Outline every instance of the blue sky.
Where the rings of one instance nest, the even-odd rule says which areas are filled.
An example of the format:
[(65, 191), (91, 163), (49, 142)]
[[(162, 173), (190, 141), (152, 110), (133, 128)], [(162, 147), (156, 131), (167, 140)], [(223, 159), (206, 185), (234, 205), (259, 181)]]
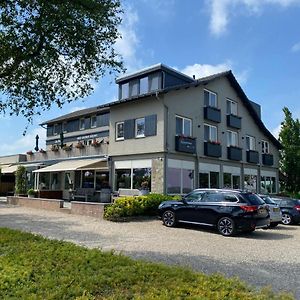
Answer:
[[(277, 136), (280, 124), (283, 118), (282, 109), (286, 105), (292, 112), (294, 117), (300, 117), (300, 0), (150, 0), (127, 0), (122, 2), (125, 12), (120, 30), (124, 38), (116, 43), (116, 49), (124, 57), (125, 67), (131, 72), (161, 62), (190, 75), (196, 74), (196, 78), (231, 69), (249, 98), (262, 105), (262, 118), (268, 129)], [(96, 84), (94, 93), (89, 97), (65, 106), (61, 109), (54, 107), (49, 111), (35, 118), (34, 123), (28, 127), (27, 134), (24, 138), (22, 134), (27, 123), (25, 119), (21, 117), (0, 116), (0, 138), (2, 142), (0, 146), (0, 155), (8, 155), (18, 153), (23, 153), (34, 148), (36, 133), (41, 137), (41, 147), (44, 147), (45, 130), (37, 125), (42, 122), (78, 109), (94, 106), (115, 100), (117, 96), (117, 88), (112, 77), (106, 77)]]

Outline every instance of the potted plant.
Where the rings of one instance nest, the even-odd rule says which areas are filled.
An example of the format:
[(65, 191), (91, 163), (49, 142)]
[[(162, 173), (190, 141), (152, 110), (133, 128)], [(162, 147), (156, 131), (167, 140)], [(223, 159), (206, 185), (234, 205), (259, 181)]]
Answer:
[(30, 150), (25, 153), (28, 155), (33, 155), (33, 151), (31, 150)]
[(75, 146), (76, 148), (81, 149), (85, 147), (84, 143), (82, 141), (78, 141), (76, 145)]
[(27, 191), (28, 198), (35, 198), (37, 194), (37, 192), (33, 189), (32, 188)]
[(51, 147), (51, 151), (57, 152), (59, 149), (59, 148), (57, 144), (53, 144)]
[(47, 152), (45, 150), (41, 148), (39, 151), (40, 153), (45, 154)]
[(99, 141), (95, 139), (93, 139), (91, 143), (91, 146), (95, 147), (99, 147), (100, 145), (100, 141)]
[(69, 145), (65, 145), (63, 146), (63, 150), (67, 151), (71, 151), (73, 146), (73, 144)]

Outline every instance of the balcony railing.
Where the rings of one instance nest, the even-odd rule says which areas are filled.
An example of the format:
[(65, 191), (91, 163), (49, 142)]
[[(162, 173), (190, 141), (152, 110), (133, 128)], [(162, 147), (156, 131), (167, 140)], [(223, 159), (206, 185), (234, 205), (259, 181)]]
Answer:
[(259, 155), (258, 151), (250, 150), (249, 150), (245, 153), (247, 153), (247, 162), (257, 164), (259, 163)]
[(219, 123), (221, 122), (221, 113), (220, 109), (219, 109), (215, 107), (207, 106), (205, 107), (204, 108), (204, 117), (207, 121), (208, 120)]
[(204, 142), (204, 155), (212, 157), (221, 157), (222, 155), (222, 147), (219, 143), (211, 142)]
[(241, 129), (241, 117), (239, 117), (235, 115), (230, 114), (228, 115), (227, 116), (227, 126), (238, 129)]
[(228, 159), (237, 161), (241, 161), (242, 159), (242, 148), (237, 147), (233, 146), (229, 146), (228, 148), (227, 146), (227, 151)]
[(270, 154), (264, 153), (266, 154), (262, 154), (262, 163), (265, 165), (272, 166), (274, 163), (274, 158), (272, 154)]
[(192, 153), (192, 154), (196, 153), (196, 138), (191, 137), (179, 136), (175, 136), (175, 150), (179, 152)]

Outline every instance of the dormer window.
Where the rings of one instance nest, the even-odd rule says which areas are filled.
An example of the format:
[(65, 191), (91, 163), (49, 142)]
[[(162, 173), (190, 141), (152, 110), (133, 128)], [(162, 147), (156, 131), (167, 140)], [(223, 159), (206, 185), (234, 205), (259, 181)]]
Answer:
[(137, 80), (130, 82), (130, 96), (137, 96), (139, 93), (139, 81)]
[(213, 92), (206, 90), (204, 90), (204, 102), (205, 106), (208, 106), (217, 108), (217, 94)]
[(154, 74), (156, 75), (149, 76), (150, 82), (150, 91), (154, 91), (159, 89), (160, 87), (159, 81), (160, 77), (159, 74)]
[(97, 125), (97, 116), (95, 115), (91, 117), (91, 128), (95, 128)]
[(125, 83), (121, 85), (121, 99), (125, 99), (129, 97), (129, 83)]
[(85, 128), (85, 118), (81, 118), (80, 120), (80, 124), (79, 128), (80, 130), (84, 130)]

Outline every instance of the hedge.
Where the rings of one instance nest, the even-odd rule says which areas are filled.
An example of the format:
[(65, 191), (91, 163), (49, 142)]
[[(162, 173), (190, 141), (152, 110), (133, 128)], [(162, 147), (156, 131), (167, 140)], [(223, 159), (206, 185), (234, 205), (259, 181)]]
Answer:
[(120, 221), (128, 219), (128, 217), (141, 216), (152, 216), (157, 214), (157, 209), (160, 203), (164, 201), (171, 200), (181, 200), (180, 196), (172, 196), (157, 194), (151, 194), (143, 196), (135, 196), (121, 197), (116, 199), (113, 204), (106, 206), (104, 212), (104, 218), (108, 220), (115, 221)]

